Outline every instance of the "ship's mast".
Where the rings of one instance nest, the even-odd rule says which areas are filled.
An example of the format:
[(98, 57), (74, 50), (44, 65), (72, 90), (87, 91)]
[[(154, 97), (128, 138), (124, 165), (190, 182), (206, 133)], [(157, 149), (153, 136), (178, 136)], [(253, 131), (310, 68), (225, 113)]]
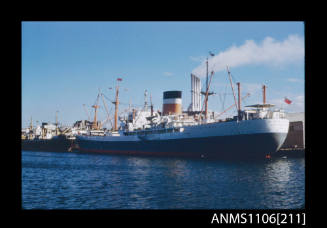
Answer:
[(122, 81), (122, 79), (120, 78), (117, 79), (116, 91), (116, 95), (115, 102), (113, 102), (115, 105), (115, 109), (114, 124), (114, 131), (117, 131), (118, 129), (117, 125), (118, 123), (118, 113), (119, 97), (118, 99), (119, 95), (119, 86), (118, 81)]
[(238, 115), (240, 113), (241, 109), (241, 93), (240, 82), (237, 82), (238, 92)]
[(147, 111), (148, 107), (147, 100), (147, 90), (145, 90), (144, 95), (144, 111)]
[(32, 115), (31, 117), (30, 126), (30, 130), (34, 129), (33, 128)]
[[(205, 101), (204, 99), (205, 105), (205, 119), (207, 119), (208, 113), (208, 96), (213, 94), (213, 92), (209, 92), (209, 83), (208, 79), (209, 75), (208, 62), (208, 56), (206, 59), (206, 91), (201, 93), (204, 95), (205, 95)], [(212, 56), (213, 58), (214, 54), (210, 52), (209, 52), (210, 56)], [(212, 75), (211, 76), (212, 78)], [(211, 81), (211, 78), (210, 79)]]
[(117, 84), (116, 88), (116, 92), (115, 107), (115, 111), (114, 126), (114, 130), (117, 131), (118, 114), (118, 107), (119, 101), (118, 97), (119, 93), (119, 87)]
[(231, 86), (232, 90), (234, 99), (236, 110), (237, 108), (237, 112), (238, 112), (238, 108), (235, 94), (233, 85), (230, 72), (228, 67), (227, 65), (227, 70), (229, 78), (229, 79)]
[(97, 121), (97, 110), (100, 106), (98, 104), (100, 93), (99, 93), (97, 97), (95, 105), (91, 106), (95, 109), (94, 120), (92, 125), (92, 129), (100, 130), (99, 129), (99, 127)]
[[(208, 57), (206, 60), (206, 93), (208, 93)], [(208, 97), (206, 94), (205, 101), (205, 119), (207, 119), (208, 111)]]
[[(208, 96), (214, 94), (212, 93), (209, 94), (209, 85), (210, 87), (212, 77), (214, 73), (214, 71), (212, 71), (211, 74), (210, 80), (208, 84), (208, 88), (207, 88), (206, 92), (200, 92), (203, 93), (205, 95), (205, 99), (203, 100), (207, 101), (208, 100)], [(203, 105), (202, 107), (202, 111), (201, 109), (200, 115), (201, 117), (203, 110)], [(206, 118), (207, 120), (207, 116), (206, 114)]]
[(58, 112), (60, 111), (56, 111), (56, 135), (58, 135)]
[(206, 59), (206, 89), (208, 89), (208, 56)]
[(132, 112), (133, 110), (133, 115), (132, 113), (133, 117), (132, 115), (133, 120), (133, 124), (135, 119), (136, 110), (133, 108)]
[(92, 106), (95, 110), (94, 120), (93, 123), (92, 128), (94, 129), (98, 129), (97, 122), (97, 109), (100, 107), (98, 105), (94, 105)]
[(263, 90), (263, 104), (266, 104), (266, 87), (264, 84), (262, 88)]
[(28, 136), (30, 138), (32, 138), (33, 130), (32, 117), (31, 115), (30, 128), (30, 130)]
[(150, 92), (150, 102), (151, 112), (151, 116), (153, 116), (153, 109), (152, 96)]

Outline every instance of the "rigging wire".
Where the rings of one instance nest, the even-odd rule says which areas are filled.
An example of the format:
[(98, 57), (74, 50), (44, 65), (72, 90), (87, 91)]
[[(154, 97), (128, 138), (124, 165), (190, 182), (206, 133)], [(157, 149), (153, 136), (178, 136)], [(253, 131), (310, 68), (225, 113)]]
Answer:
[[(103, 113), (106, 117), (100, 122), (104, 125), (102, 126), (108, 125), (109, 128), (109, 125), (107, 124), (110, 124), (112, 128), (113, 124), (111, 123), (111, 119), (113, 119), (109, 116), (106, 116), (107, 114), (106, 110), (101, 106), (99, 106), (99, 109), (103, 111)], [(112, 110), (112, 106), (110, 110), (109, 109), (109, 114), (110, 114)]]
[(224, 98), (222, 104), (222, 111), (225, 110), (225, 104), (226, 96), (227, 84), (225, 85), (225, 89)]
[(235, 82), (233, 83), (238, 82), (238, 79), (237, 81), (233, 74), (231, 74), (232, 80)]
[[(106, 99), (112, 103), (116, 101), (112, 100), (109, 98), (104, 94), (103, 95)], [(134, 104), (132, 105), (130, 106), (132, 107), (142, 107), (145, 105)], [(130, 103), (120, 102), (119, 100), (119, 104), (122, 105), (130, 105)]]

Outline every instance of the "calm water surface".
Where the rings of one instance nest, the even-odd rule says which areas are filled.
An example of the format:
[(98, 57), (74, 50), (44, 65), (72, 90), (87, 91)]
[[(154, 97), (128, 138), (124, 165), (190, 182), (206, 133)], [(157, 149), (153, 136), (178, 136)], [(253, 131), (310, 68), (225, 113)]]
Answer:
[(89, 154), (42, 152), (22, 151), (22, 208), (27, 209), (271, 209), (292, 209), (305, 207), (305, 163), (304, 158), (285, 159), (279, 159), (271, 161), (252, 162), (248, 161), (211, 161), (205, 160), (141, 157), (101, 155)]

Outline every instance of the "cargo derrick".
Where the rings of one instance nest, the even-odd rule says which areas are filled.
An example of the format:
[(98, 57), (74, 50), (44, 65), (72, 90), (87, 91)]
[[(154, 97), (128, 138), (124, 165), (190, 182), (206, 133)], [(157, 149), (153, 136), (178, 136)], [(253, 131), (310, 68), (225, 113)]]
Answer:
[(92, 125), (92, 129), (95, 130), (99, 130), (100, 128), (100, 127), (97, 122), (97, 110), (100, 106), (98, 104), (100, 94), (98, 94), (95, 104), (91, 107), (95, 109), (94, 118), (93, 124)]
[(101, 121), (101, 126), (105, 126), (103, 125), (108, 121), (110, 121), (111, 127), (112, 125), (112, 123), (110, 115), (108, 109), (106, 102), (105, 102), (103, 93), (101, 93), (100, 89), (99, 89), (101, 96), (103, 104), (105, 108), (105, 110), (107, 114), (107, 118), (102, 122)]

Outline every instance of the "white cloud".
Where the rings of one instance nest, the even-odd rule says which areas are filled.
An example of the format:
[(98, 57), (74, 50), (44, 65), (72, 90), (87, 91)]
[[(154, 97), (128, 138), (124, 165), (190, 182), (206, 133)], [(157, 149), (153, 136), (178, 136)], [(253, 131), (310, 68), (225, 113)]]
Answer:
[[(261, 93), (262, 89), (262, 84), (256, 83), (241, 83), (241, 92), (244, 96), (246, 93), (250, 93), (250, 95), (258, 94)], [(226, 92), (230, 94), (232, 93), (232, 89), (231, 88), (230, 83), (221, 83), (215, 82), (217, 83), (213, 83), (212, 87), (214, 87), (217, 91), (221, 91), (221, 93), (225, 93)], [(234, 88), (236, 94), (237, 92), (237, 87), (235, 87), (235, 81), (234, 84)]]
[[(226, 69), (226, 66), (233, 67), (255, 64), (264, 64), (274, 66), (279, 66), (285, 64), (295, 63), (300, 61), (304, 61), (304, 39), (297, 35), (289, 35), (288, 38), (282, 41), (278, 41), (270, 37), (266, 37), (261, 43), (257, 43), (252, 40), (247, 40), (243, 45), (239, 46), (233, 46), (224, 51), (217, 54), (213, 57), (209, 59), (209, 71), (213, 71), (218, 72)], [(206, 68), (205, 60), (204, 59), (200, 65), (191, 72), (196, 75), (201, 77), (205, 76)]]

